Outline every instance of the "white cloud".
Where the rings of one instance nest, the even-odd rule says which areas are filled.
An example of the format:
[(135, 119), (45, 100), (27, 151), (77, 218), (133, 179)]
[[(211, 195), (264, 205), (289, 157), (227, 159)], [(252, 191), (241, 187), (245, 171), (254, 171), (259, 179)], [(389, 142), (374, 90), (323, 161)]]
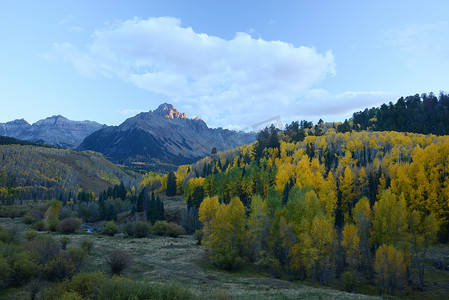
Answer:
[(419, 61), (423, 59), (428, 62), (428, 59), (435, 59), (447, 63), (449, 56), (449, 42), (447, 38), (449, 35), (449, 24), (447, 21), (428, 24), (411, 24), (385, 32), (384, 35), (387, 44), (391, 45), (398, 48), (401, 51), (409, 66), (413, 66)]
[[(182, 27), (179, 19), (165, 17), (143, 20), (136, 18), (122, 22), (116, 22), (106, 28), (94, 32), (92, 41), (84, 50), (67, 43), (55, 44), (52, 52), (45, 55), (48, 59), (55, 57), (71, 63), (83, 75), (92, 77), (101, 76), (117, 77), (149, 91), (171, 97), (179, 110), (185, 111), (188, 115), (201, 117), (210, 125), (231, 128), (249, 127), (262, 121), (278, 116), (285, 119), (337, 116), (378, 103), (386, 93), (350, 93), (334, 96), (323, 90), (316, 89), (317, 85), (326, 78), (335, 74), (335, 64), (332, 52), (318, 53), (314, 47), (297, 46), (281, 41), (267, 41), (260, 38), (256, 39), (245, 33), (237, 33), (233, 39), (227, 40), (218, 37), (196, 32), (191, 28)], [(136, 111), (128, 110), (121, 113), (128, 116)]]

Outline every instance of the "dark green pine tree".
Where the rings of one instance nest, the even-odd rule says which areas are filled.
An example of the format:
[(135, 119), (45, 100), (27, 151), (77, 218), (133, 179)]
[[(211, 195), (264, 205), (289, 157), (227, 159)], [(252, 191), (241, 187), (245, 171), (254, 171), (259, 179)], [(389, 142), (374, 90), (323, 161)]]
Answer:
[(283, 195), (282, 200), (282, 205), (285, 206), (287, 204), (288, 200), (290, 187), (289, 182), (286, 182), (285, 186), (284, 187)]
[(192, 206), (193, 207), (197, 210), (198, 210), (205, 196), (205, 192), (203, 186), (197, 186), (194, 190), (192, 194), (192, 198), (191, 202)]
[(142, 212), (144, 207), (144, 205), (143, 204), (145, 195), (144, 194), (145, 189), (143, 189), (139, 194), (137, 200), (136, 208), (137, 212)]
[(167, 184), (166, 195), (170, 197), (175, 196), (176, 194), (176, 177), (174, 173), (172, 172), (171, 171), (168, 175), (167, 180)]

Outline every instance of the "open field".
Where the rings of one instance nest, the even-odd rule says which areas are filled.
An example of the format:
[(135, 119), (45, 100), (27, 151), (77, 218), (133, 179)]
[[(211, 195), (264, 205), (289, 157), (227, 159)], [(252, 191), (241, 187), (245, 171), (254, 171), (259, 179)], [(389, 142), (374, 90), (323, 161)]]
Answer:
[[(70, 236), (72, 245), (78, 245), (84, 237), (92, 238), (95, 246), (84, 266), (84, 270), (89, 271), (100, 269), (107, 273), (107, 267), (105, 263), (105, 257), (113, 249), (122, 249), (132, 256), (132, 266), (122, 274), (136, 280), (163, 283), (176, 283), (189, 289), (200, 298), (207, 299), (252, 299), (257, 298), (268, 299), (372, 299), (370, 296), (351, 294), (329, 289), (318, 288), (284, 280), (275, 279), (268, 275), (258, 273), (250, 267), (246, 267), (242, 270), (234, 273), (219, 271), (210, 265), (206, 256), (205, 250), (197, 244), (193, 237), (185, 235), (178, 238), (174, 238), (155, 236), (139, 239), (126, 237), (120, 234), (112, 237), (99, 234), (77, 233)], [(28, 293), (23, 289), (8, 289), (0, 293), (0, 299), (28, 299)], [(6, 228), (16, 227), (22, 233), (29, 228), (17, 219), (0, 219), (0, 224)], [(60, 239), (63, 235), (56, 233), (40, 233), (52, 235), (56, 239)]]
[[(196, 240), (191, 236), (186, 235), (174, 238), (152, 235), (146, 238), (129, 238), (122, 234), (118, 234), (113, 237), (100, 234), (80, 232), (69, 236), (71, 245), (78, 246), (85, 237), (94, 240), (94, 249), (85, 262), (83, 269), (87, 271), (101, 270), (107, 273), (109, 269), (105, 263), (105, 257), (114, 249), (123, 249), (132, 257), (132, 265), (124, 271), (123, 275), (139, 281), (146, 281), (152, 283), (176, 283), (192, 291), (198, 298), (209, 299), (305, 299), (376, 299), (377, 289), (373, 286), (362, 282), (356, 289), (357, 294), (353, 294), (342, 292), (343, 284), (338, 278), (334, 280), (331, 287), (326, 288), (315, 286), (309, 282), (294, 281), (275, 279), (270, 275), (257, 272), (254, 266), (249, 264), (236, 272), (227, 272), (216, 269), (209, 262), (204, 248), (196, 244)], [(426, 271), (426, 291), (421, 292), (406, 288), (398, 298), (409, 299), (443, 299), (449, 297), (449, 272), (442, 271), (429, 267)], [(28, 295), (24, 288), (10, 288), (0, 292), (0, 299), (28, 299)], [(6, 230), (15, 226), (21, 238), (29, 227), (17, 219), (1, 218), (0, 223)], [(431, 254), (439, 257), (444, 263), (448, 263), (449, 249), (446, 245), (436, 245)], [(64, 236), (59, 233), (39, 233), (50, 235), (59, 240)], [(173, 199), (173, 204), (168, 201), (168, 207), (174, 208), (179, 199)], [(370, 294), (374, 296), (361, 295)]]

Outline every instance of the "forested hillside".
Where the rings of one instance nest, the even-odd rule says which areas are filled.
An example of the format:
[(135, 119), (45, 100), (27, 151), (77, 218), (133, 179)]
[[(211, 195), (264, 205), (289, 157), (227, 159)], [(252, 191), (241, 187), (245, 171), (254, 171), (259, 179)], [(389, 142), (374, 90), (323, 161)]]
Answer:
[(449, 95), (441, 91), (438, 97), (432, 93), (426, 94), (409, 96), (404, 98), (402, 97), (395, 103), (384, 104), (377, 108), (366, 109), (363, 111), (357, 112), (353, 114), (353, 129), (360, 130), (393, 131), (408, 132), (427, 134), (449, 135)]
[(80, 191), (98, 193), (122, 181), (127, 185), (134, 185), (138, 177), (132, 173), (127, 174), (120, 168), (106, 160), (101, 155), (90, 152), (78, 152), (53, 148), (46, 148), (33, 146), (3, 145), (0, 148), (0, 198), (3, 203), (8, 203), (18, 199), (35, 199), (55, 199), (66, 200), (77, 195)]
[[(424, 135), (394, 132), (339, 132), (321, 122), (316, 126), (289, 127), (286, 131), (279, 131), (272, 127), (261, 132), (256, 143), (207, 157), (193, 165), (179, 167), (174, 176), (147, 174), (141, 184), (183, 195), (203, 224), (203, 244), (208, 249), (211, 263), (223, 268), (235, 268), (246, 259), (278, 276), (284, 272), (294, 277), (309, 278), (327, 285), (337, 275), (345, 271), (356, 272), (361, 271), (367, 279), (373, 280), (382, 291), (392, 293), (405, 286), (411, 275), (409, 271), (411, 264), (419, 270), (418, 285), (422, 288), (426, 253), (437, 237), (443, 242), (448, 242), (449, 201), (449, 141), (447, 136)], [(299, 134), (305, 134), (300, 139), (294, 138)]]

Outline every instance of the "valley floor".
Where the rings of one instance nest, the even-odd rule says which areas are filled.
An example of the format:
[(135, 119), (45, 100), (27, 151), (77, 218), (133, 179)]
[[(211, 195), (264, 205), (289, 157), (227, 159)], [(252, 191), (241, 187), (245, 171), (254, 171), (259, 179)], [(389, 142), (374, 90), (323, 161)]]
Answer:
[[(251, 266), (245, 266), (242, 270), (235, 272), (226, 272), (215, 269), (209, 262), (204, 248), (198, 245), (193, 237), (187, 235), (176, 238), (164, 237), (154, 235), (141, 239), (125, 237), (122, 233), (112, 237), (94, 233), (78, 233), (69, 236), (71, 240), (70, 244), (78, 246), (83, 238), (88, 237), (94, 241), (94, 249), (84, 265), (84, 271), (102, 270), (107, 273), (108, 269), (104, 259), (112, 249), (123, 249), (132, 257), (131, 267), (125, 270), (123, 275), (135, 280), (160, 283), (176, 283), (188, 289), (201, 299), (345, 299), (373, 299), (378, 297), (347, 293), (329, 288), (317, 287), (301, 282), (276, 279), (267, 274), (259, 273)], [(441, 299), (448, 296), (449, 273), (440, 271), (432, 270), (426, 274), (428, 283), (433, 285), (428, 292), (421, 292), (405, 290), (400, 298), (426, 299), (430, 298)], [(30, 299), (25, 288), (11, 288), (0, 291), (0, 299)], [(0, 223), (5, 229), (15, 225), (22, 235), (29, 228), (17, 219), (0, 219)], [(373, 286), (358, 286), (358, 292), (376, 295), (377, 291)], [(449, 248), (443, 245), (441, 249), (434, 249), (440, 253), (449, 252)], [(63, 235), (56, 233), (39, 233), (52, 235), (56, 239), (61, 239)], [(335, 280), (332, 288), (341, 288), (342, 284), (339, 280)]]

